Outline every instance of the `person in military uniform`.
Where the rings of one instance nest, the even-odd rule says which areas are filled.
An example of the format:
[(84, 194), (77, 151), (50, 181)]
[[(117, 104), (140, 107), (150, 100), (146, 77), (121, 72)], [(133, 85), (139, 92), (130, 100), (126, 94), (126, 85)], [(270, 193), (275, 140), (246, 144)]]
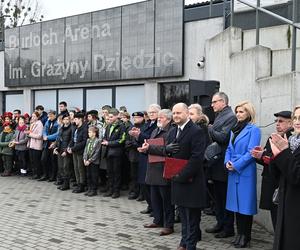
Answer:
[(119, 111), (113, 107), (109, 112), (109, 120), (110, 124), (107, 126), (102, 144), (107, 147), (105, 154), (106, 161), (107, 165), (108, 185), (109, 189), (103, 196), (108, 197), (116, 198), (120, 197), (121, 179), (121, 175), (122, 157), (124, 149), (125, 137), (125, 129), (123, 123), (118, 119)]
[[(139, 146), (139, 144), (135, 138), (128, 133), (126, 135), (125, 147), (125, 151), (128, 158), (130, 162), (130, 180), (129, 189), (128, 200), (132, 200), (137, 198), (139, 194), (139, 186), (137, 182), (138, 169), (139, 159), (139, 151), (138, 153), (137, 149)], [(132, 127), (141, 128), (144, 124), (144, 113), (142, 112), (134, 112), (132, 114), (134, 125), (127, 131), (129, 132)]]

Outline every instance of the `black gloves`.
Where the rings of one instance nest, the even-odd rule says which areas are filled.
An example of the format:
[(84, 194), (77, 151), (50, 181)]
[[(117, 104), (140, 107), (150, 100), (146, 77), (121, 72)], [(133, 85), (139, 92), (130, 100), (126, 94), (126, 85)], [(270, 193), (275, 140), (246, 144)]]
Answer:
[(177, 143), (171, 143), (167, 145), (166, 144), (165, 150), (166, 148), (166, 153), (169, 154), (174, 154), (178, 152), (179, 152), (180, 148), (179, 144)]

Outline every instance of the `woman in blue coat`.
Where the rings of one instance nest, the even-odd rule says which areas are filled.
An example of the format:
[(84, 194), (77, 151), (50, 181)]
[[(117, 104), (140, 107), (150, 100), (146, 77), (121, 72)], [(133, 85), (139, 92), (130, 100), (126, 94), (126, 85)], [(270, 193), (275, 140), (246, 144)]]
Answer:
[(238, 121), (232, 130), (230, 141), (225, 156), (225, 164), (228, 171), (228, 187), (227, 194), (226, 209), (230, 211), (235, 212), (237, 228), (238, 233), (236, 239), (232, 242), (236, 248), (244, 248), (249, 246), (251, 238), (251, 233), (253, 217), (257, 212), (256, 172), (256, 165), (255, 160), (250, 153), (253, 148), (260, 143), (261, 134), (259, 128), (254, 125), (255, 119), (255, 111), (253, 106), (249, 101), (244, 101), (237, 105), (235, 109), (236, 116)]

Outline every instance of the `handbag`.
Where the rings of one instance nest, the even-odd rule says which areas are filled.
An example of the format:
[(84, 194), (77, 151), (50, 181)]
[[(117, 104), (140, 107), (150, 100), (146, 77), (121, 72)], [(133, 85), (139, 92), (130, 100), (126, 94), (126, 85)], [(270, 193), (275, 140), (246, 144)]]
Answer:
[(204, 158), (209, 162), (218, 160), (222, 155), (222, 148), (217, 142), (213, 142), (207, 147), (204, 154)]
[(279, 188), (275, 189), (275, 190), (272, 197), (272, 202), (276, 205), (280, 204), (279, 203)]

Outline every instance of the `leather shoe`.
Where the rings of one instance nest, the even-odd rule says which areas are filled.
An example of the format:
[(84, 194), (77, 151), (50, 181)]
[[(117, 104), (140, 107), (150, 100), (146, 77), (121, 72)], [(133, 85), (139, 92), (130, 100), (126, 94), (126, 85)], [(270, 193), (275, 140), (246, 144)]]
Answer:
[(222, 231), (222, 228), (216, 225), (217, 226), (213, 226), (215, 227), (205, 229), (205, 232), (208, 233), (218, 233)]
[(170, 235), (170, 234), (174, 233), (174, 229), (172, 228), (163, 228), (159, 235), (162, 236)]
[(112, 191), (110, 191), (106, 192), (103, 196), (104, 197), (111, 197), (113, 195)]
[(234, 232), (230, 232), (222, 231), (221, 232), (216, 234), (215, 237), (216, 238), (226, 238), (231, 237), (235, 235)]
[(151, 224), (145, 224), (143, 225), (145, 229), (146, 228), (159, 228), (163, 226), (153, 223), (149, 223)]
[(246, 248), (250, 247), (250, 239), (245, 236), (246, 235), (241, 235), (239, 243), (236, 245), (235, 244), (235, 248)]
[(139, 212), (142, 214), (150, 214), (151, 212), (152, 211), (148, 208)]
[(111, 197), (114, 199), (119, 198), (120, 197), (120, 193), (118, 192), (114, 192)]
[(97, 194), (97, 192), (95, 191), (91, 191), (86, 195), (89, 197), (96, 196)]
[(239, 235), (236, 235), (235, 239), (230, 243), (233, 244), (235, 246), (239, 244), (241, 237), (242, 236), (238, 234)]
[(37, 180), (40, 181), (46, 181), (48, 178), (45, 176), (44, 176), (39, 179)]

